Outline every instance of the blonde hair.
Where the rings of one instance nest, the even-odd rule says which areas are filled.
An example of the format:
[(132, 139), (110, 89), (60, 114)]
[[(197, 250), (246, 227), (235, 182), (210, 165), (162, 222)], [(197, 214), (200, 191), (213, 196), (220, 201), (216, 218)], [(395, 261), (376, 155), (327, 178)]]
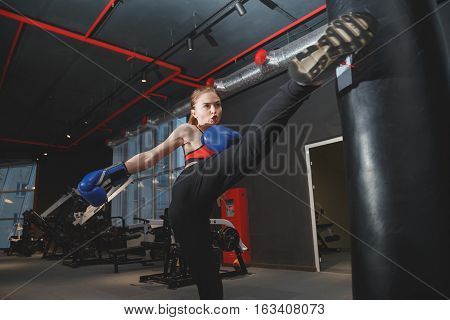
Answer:
[[(190, 98), (190, 110), (193, 110), (195, 107), (195, 105), (198, 100), (202, 94), (211, 92), (214, 93), (220, 98), (219, 94), (218, 93), (215, 88), (208, 86), (203, 86), (193, 91)], [(188, 123), (197, 126), (198, 122), (196, 118), (191, 113), (189, 117)]]

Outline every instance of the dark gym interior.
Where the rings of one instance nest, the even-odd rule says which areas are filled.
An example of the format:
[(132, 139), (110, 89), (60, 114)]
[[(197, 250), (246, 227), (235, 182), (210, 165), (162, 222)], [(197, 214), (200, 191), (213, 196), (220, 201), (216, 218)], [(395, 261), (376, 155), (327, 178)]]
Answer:
[[(164, 245), (150, 247), (159, 258), (147, 263), (124, 263), (115, 274), (112, 250), (103, 252), (103, 263), (84, 265), (81, 258), (75, 267), (63, 261), (73, 262), (73, 249), (88, 239), (64, 240), (68, 249), (48, 247), (39, 242), (30, 250), (8, 241), (19, 233), (25, 236), (24, 211), (32, 211), (39, 216), (73, 190), (86, 173), (112, 165), (145, 150), (142, 146), (126, 151), (118, 148), (146, 132), (152, 132), (152, 145), (167, 137), (168, 110), (184, 122), (188, 113), (177, 114), (176, 110), (186, 104), (193, 90), (209, 81), (218, 81), (253, 63), (256, 50), (277, 50), (323, 26), (332, 18), (359, 5), (358, 1), (269, 1), (256, 0), (114, 1), (0, 0), (0, 230), (0, 297), (11, 299), (197, 299), (195, 286), (182, 284), (174, 291), (162, 282), (139, 282), (143, 275), (159, 274), (164, 267)], [(235, 187), (245, 189), (248, 203), (248, 253), (251, 258), (246, 267), (224, 263), (224, 270), (241, 273), (224, 279), (225, 299), (439, 299), (449, 297), (448, 273), (441, 270), (449, 265), (448, 216), (444, 216), (442, 200), (448, 196), (448, 149), (440, 143), (448, 141), (448, 129), (441, 129), (447, 110), (424, 112), (425, 104), (448, 106), (448, 68), (444, 63), (447, 84), (437, 81), (433, 89), (423, 89), (429, 96), (406, 96), (404, 83), (388, 82), (381, 86), (385, 96), (376, 99), (376, 89), (361, 84), (338, 94), (336, 79), (331, 78), (310, 96), (288, 122), (298, 129), (293, 133), (286, 129), (261, 165), (269, 173), (273, 157), (284, 153), (288, 167), (297, 169), (295, 175), (282, 168), (273, 169), (272, 174), (254, 174), (244, 178)], [(139, 208), (139, 219), (160, 219), (170, 200), (171, 181), (164, 185), (166, 161), (147, 175), (139, 175), (131, 188), (94, 217), (122, 215), (111, 223), (117, 228), (122, 247), (141, 242), (133, 232), (120, 230), (120, 221), (130, 226), (134, 223), (130, 208)], [(379, 75), (386, 56), (397, 41), (425, 43), (423, 25), (437, 23), (442, 30), (443, 47), (429, 50), (444, 50), (447, 66), (450, 37), (450, 7), (447, 1), (431, 0), (422, 5), (380, 1), (387, 11), (404, 10), (397, 20), (393, 17), (380, 22), (406, 29), (409, 21), (422, 17), (432, 8), (437, 11), (423, 23), (414, 28), (379, 52), (379, 64), (373, 57), (361, 64), (360, 78), (366, 73), (372, 79), (399, 80), (395, 73)], [(236, 90), (222, 99), (223, 110), (222, 125), (233, 127), (250, 123), (262, 106), (290, 78), (284, 68), (250, 86)], [(344, 141), (310, 150), (313, 183), (320, 187), (314, 190), (315, 210), (326, 217), (313, 222), (311, 212), (305, 146), (342, 136)], [(337, 237), (326, 243), (330, 250), (320, 250), (313, 225), (328, 223)], [(65, 217), (53, 223), (66, 224), (80, 209), (72, 198), (51, 212)], [(26, 231), (41, 242), (57, 241), (42, 236), (48, 224), (35, 216)], [(140, 182), (161, 198), (141, 208)], [(421, 66), (409, 66), (413, 74), (432, 77), (435, 60)], [(393, 264), (360, 243), (370, 243), (390, 256), (398, 257), (399, 264)], [(396, 120), (402, 119), (403, 126), (386, 120), (385, 111), (372, 111), (386, 102)], [(424, 103), (408, 115), (406, 108), (395, 110), (393, 104), (408, 104), (415, 99)], [(175, 156), (167, 160), (168, 176), (179, 172)], [(212, 217), (219, 218), (226, 209), (224, 204), (211, 212)], [(35, 174), (23, 179), (21, 168), (35, 168)], [(446, 91), (447, 99), (442, 101), (433, 90)], [(366, 101), (365, 95), (372, 101), (368, 110), (358, 106)], [(242, 15), (236, 11), (236, 3), (241, 3), (247, 12)], [(148, 258), (149, 251), (139, 251), (136, 259)], [(426, 285), (401, 269), (404, 265)], [(367, 0), (367, 8), (375, 8), (377, 1)], [(439, 270), (433, 274), (431, 265), (440, 265)], [(100, 227), (89, 233), (93, 236), (101, 232)], [(444, 176), (431, 171), (434, 165)], [(413, 82), (409, 88), (425, 87)], [(376, 148), (363, 148), (370, 141)], [(381, 171), (390, 160), (394, 165)], [(151, 234), (159, 244), (158, 232)], [(382, 277), (386, 283), (373, 283)], [(371, 190), (368, 180), (376, 181)], [(402, 135), (406, 131), (411, 141)], [(390, 284), (397, 289), (387, 290)], [(409, 190), (416, 183), (417, 190)]]

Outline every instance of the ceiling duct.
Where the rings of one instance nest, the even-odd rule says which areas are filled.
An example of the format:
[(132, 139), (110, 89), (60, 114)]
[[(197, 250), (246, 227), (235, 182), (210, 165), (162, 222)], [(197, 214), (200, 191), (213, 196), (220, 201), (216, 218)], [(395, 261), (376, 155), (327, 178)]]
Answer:
[(317, 41), (324, 31), (327, 26), (323, 26), (317, 29), (277, 50), (270, 51), (267, 56), (267, 60), (263, 65), (258, 65), (254, 62), (233, 73), (226, 77), (216, 80), (214, 85), (218, 92), (224, 97), (256, 84), (278, 73), (287, 69), (288, 65), (295, 55)]
[[(281, 48), (269, 52), (267, 56), (267, 61), (262, 65), (257, 65), (254, 62), (238, 70), (226, 77), (222, 78), (216, 80), (214, 86), (222, 98), (224, 98), (258, 83), (274, 75), (287, 69), (289, 62), (293, 59), (295, 55), (314, 43), (318, 40), (328, 26), (324, 25), (316, 29), (302, 37)], [(175, 104), (172, 110), (173, 115), (180, 116), (187, 114), (189, 112), (190, 104), (189, 99), (185, 99)], [(163, 115), (159, 118), (153, 120), (156, 122), (160, 122), (172, 116), (170, 115)]]
[[(295, 55), (314, 43), (318, 40), (328, 26), (324, 25), (314, 30), (300, 38), (292, 42), (281, 48), (269, 52), (265, 63), (259, 66), (254, 62), (234, 72), (228, 76), (216, 80), (214, 86), (219, 93), (221, 98), (225, 98), (258, 83), (279, 73), (286, 70), (290, 61), (294, 58)], [(180, 117), (189, 113), (190, 107), (189, 97), (180, 101), (173, 106), (170, 113), (166, 113), (158, 117), (151, 120), (152, 125), (170, 120), (175, 116)]]

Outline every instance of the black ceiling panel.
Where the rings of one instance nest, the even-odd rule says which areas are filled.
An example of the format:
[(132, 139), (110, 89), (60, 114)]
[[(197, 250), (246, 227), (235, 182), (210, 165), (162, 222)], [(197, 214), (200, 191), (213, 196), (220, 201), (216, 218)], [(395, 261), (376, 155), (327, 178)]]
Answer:
[(211, 28), (211, 35), (215, 38), (218, 43), (218, 47), (212, 47), (203, 36), (197, 37), (194, 41), (194, 51), (189, 51), (185, 49), (181, 50), (167, 61), (184, 66), (187, 74), (195, 76), (200, 76), (246, 49), (254, 44), (290, 23), (285, 17), (275, 12), (270, 10), (258, 1), (249, 1), (245, 6), (247, 13), (243, 16), (239, 16), (237, 12), (235, 11)]
[[(8, 56), (12, 43), (19, 26), (19, 22), (18, 22), (0, 17), (0, 75), (2, 74), (5, 66), (6, 60)], [(1, 95), (1, 90), (0, 93)]]
[[(218, 43), (218, 47), (212, 47), (203, 36), (197, 37), (194, 42), (194, 50), (190, 51), (183, 49), (170, 58), (169, 62), (185, 66), (186, 73), (190, 75), (198, 77), (204, 74), (255, 44), (284, 27), (292, 22), (285, 16), (274, 10), (271, 10), (259, 1), (252, 0), (246, 3), (245, 6), (247, 13), (243, 16), (239, 16), (236, 11), (231, 14), (211, 28), (210, 34), (215, 38)], [(308, 6), (304, 7), (297, 5), (298, 9), (294, 12), (298, 17), (302, 17), (321, 5), (323, 1), (307, 1)], [(289, 4), (291, 8), (297, 1), (285, 0), (287, 1), (277, 1), (285, 6)]]
[(325, 4), (325, 0), (318, 1), (304, 0), (297, 0), (293, 1), (289, 0), (287, 1), (283, 0), (279, 0), (275, 2), (277, 2), (279, 7), (285, 11), (290, 13), (293, 16), (298, 19), (304, 16), (310, 12)]
[(106, 5), (109, 0), (59, 0), (2, 0), (0, 3), (0, 8), (44, 22), (61, 27), (74, 32), (85, 34)]
[[(151, 64), (99, 47), (76, 40), (44, 31), (30, 25), (25, 25), (14, 52), (4, 84), (0, 90), (0, 103), (2, 110), (0, 121), (0, 137), (55, 144), (68, 144), (80, 137), (149, 88), (171, 74), (171, 70)], [(180, 66), (185, 74), (196, 76), (203, 74), (292, 22), (292, 18), (298, 18), (323, 4), (323, 0), (275, 0), (274, 11), (258, 0), (243, 0), (247, 13), (240, 17), (227, 0), (188, 0), (166, 1), (126, 0), (118, 2), (91, 36), (96, 40), (155, 57), (166, 51), (161, 59)], [(24, 1), (1, 0), (0, 8), (22, 14), (82, 34), (88, 30), (109, 0), (71, 0), (59, 1), (42, 0)], [(107, 123), (107, 127), (113, 131), (96, 131), (81, 141), (81, 144), (103, 143), (104, 139), (119, 135), (122, 128), (133, 129), (144, 115), (155, 117), (168, 110), (179, 101), (189, 96), (194, 88), (174, 82), (169, 82), (155, 91), (168, 97), (165, 99), (151, 96), (148, 100), (143, 99)], [(0, 16), (0, 68), (3, 68), (19, 22)], [(280, 47), (305, 33), (306, 28), (302, 25), (264, 45), (267, 50)], [(194, 40), (194, 50), (190, 53), (185, 48), (183, 40), (177, 48), (170, 47), (193, 31), (195, 26), (204, 31), (203, 21), (208, 21), (207, 37), (200, 33)], [(252, 62), (253, 52), (211, 75), (218, 79)], [(148, 82), (144, 84), (139, 81), (145, 68)], [(324, 15), (308, 22), (308, 27), (324, 19)], [(70, 134), (73, 138), (69, 141), (65, 134)], [(2, 143), (1, 147), (13, 146)]]
[(223, 6), (228, 1), (218, 0), (188, 0), (166, 1), (133, 0), (120, 3), (116, 10), (109, 18), (102, 28), (95, 36), (96, 38), (153, 56), (157, 56), (165, 49), (178, 40), (208, 17)]
[[(3, 86), (1, 89), (0, 102), (3, 107), (8, 110), (9, 117), (20, 122), (18, 124), (34, 129), (31, 125), (36, 123), (40, 114), (47, 113), (49, 104), (56, 93), (55, 88), (64, 76), (69, 70), (74, 61), (79, 56), (65, 44), (82, 51), (84, 47), (78, 43), (68, 42), (63, 43), (56, 40), (54, 36), (35, 28), (29, 27), (25, 27), (16, 48)], [(0, 125), (2, 128), (9, 127), (11, 119), (1, 118)]]

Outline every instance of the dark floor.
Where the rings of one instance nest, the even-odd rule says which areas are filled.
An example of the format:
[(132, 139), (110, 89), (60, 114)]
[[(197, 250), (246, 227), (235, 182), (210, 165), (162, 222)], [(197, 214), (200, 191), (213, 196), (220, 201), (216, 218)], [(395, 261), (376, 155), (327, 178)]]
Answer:
[[(0, 298), (15, 299), (169, 299), (198, 299), (195, 286), (186, 287), (175, 290), (170, 290), (163, 284), (142, 284), (137, 281), (141, 275), (161, 272), (161, 266), (145, 267), (138, 264), (120, 266), (119, 273), (114, 275), (112, 265), (85, 266), (77, 268), (73, 268), (57, 264), (52, 267), (57, 261), (41, 260), (39, 254), (30, 258), (14, 256), (9, 257), (0, 255)], [(251, 267), (248, 271), (252, 274), (224, 280), (225, 299), (352, 299), (350, 274), (326, 272), (322, 273), (256, 268)]]
[(321, 271), (326, 272), (341, 273), (351, 275), (351, 257), (349, 249), (341, 249), (340, 251), (322, 252), (321, 255)]

